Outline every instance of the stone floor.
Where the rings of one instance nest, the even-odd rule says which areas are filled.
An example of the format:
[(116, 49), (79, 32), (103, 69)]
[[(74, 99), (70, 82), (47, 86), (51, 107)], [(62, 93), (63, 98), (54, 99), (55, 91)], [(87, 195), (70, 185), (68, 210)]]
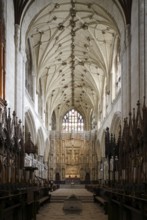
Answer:
[[(108, 216), (104, 214), (104, 212), (101, 207), (89, 200), (89, 202), (87, 202), (86, 198), (91, 196), (92, 198), (92, 193), (89, 192), (85, 189), (76, 189), (76, 187), (72, 188), (70, 188), (64, 189), (62, 188), (52, 192), (52, 197), (57, 198), (57, 199), (53, 201), (51, 199), (51, 203), (48, 204), (43, 206), (39, 211), (38, 215), (37, 216), (37, 220), (67, 220), (71, 219), (76, 220), (107, 220), (108, 218)], [(64, 201), (60, 200), (58, 202), (58, 198), (62, 197), (63, 198), (72, 194), (73, 194), (74, 194), (80, 198), (83, 198), (81, 199), (82, 203), (82, 211), (64, 211), (63, 209)]]

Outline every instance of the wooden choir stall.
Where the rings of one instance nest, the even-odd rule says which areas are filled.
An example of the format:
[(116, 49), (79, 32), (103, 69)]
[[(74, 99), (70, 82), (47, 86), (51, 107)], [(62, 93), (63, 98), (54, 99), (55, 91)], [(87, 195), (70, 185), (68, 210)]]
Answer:
[(111, 133), (108, 127), (106, 128), (105, 135), (105, 161), (107, 161), (108, 168), (107, 179), (103, 179), (103, 183), (95, 184), (91, 184), (86, 186), (87, 189), (93, 192), (94, 197), (94, 201), (98, 203), (103, 207), (106, 214), (108, 214), (108, 220), (147, 220), (147, 109), (144, 99), (144, 104), (142, 109), (138, 100), (137, 107), (137, 112), (133, 108), (133, 112), (129, 114), (129, 117), (124, 119), (124, 124), (123, 129), (120, 129), (118, 140), (115, 139), (115, 135)]
[(35, 181), (34, 170), (38, 168), (34, 167), (24, 167), (24, 161), (25, 153), (30, 154), (37, 154), (36, 149), (31, 140), (29, 134), (25, 144), (24, 141), (24, 133), (22, 125), (20, 120), (16, 116), (14, 111), (11, 118), (10, 108), (7, 109), (7, 103), (0, 99), (0, 220), (27, 220), (36, 219), (36, 215), (40, 206), (45, 202), (51, 201), (50, 200), (49, 188), (48, 185), (41, 185)]

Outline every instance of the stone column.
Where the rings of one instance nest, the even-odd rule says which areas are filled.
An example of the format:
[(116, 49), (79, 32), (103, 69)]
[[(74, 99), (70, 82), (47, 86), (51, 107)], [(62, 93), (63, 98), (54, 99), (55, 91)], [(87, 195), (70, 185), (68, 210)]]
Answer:
[(38, 94), (36, 92), (36, 73), (33, 72), (32, 75), (33, 79), (33, 83), (32, 81), (33, 85), (33, 96), (35, 108), (35, 110), (38, 114)]
[(22, 87), (26, 86), (22, 84), (22, 63), (23, 63), (21, 58), (20, 47), (20, 25), (16, 24), (15, 25), (15, 98), (14, 103), (16, 104), (14, 104), (16, 112), (16, 113), (20, 119), (21, 117), (22, 119), (22, 102), (24, 101), (22, 96), (23, 92), (23, 88)]
[(4, 26), (3, 11), (3, 2), (4, 1), (0, 0), (0, 98), (5, 99), (5, 31)]
[[(25, 71), (26, 59), (26, 55), (24, 52), (22, 55), (22, 97), (25, 97)], [(23, 126), (25, 123), (25, 103), (23, 99), (21, 105), (22, 103), (22, 112), (21, 110), (22, 115), (21, 119), (22, 121)]]
[(126, 117), (131, 109), (131, 46), (130, 37), (131, 33), (130, 29), (130, 25), (128, 24), (126, 27), (126, 37), (125, 41), (124, 48), (122, 48), (121, 55), (122, 73), (122, 113), (123, 117)]
[(138, 39), (139, 53), (140, 57), (139, 58), (139, 65), (140, 69), (139, 80), (140, 81), (139, 86), (139, 93), (140, 97), (139, 98), (141, 102), (142, 104), (145, 95), (147, 98), (147, 78), (146, 73), (147, 75), (146, 66), (147, 61), (146, 58), (146, 54), (147, 50), (146, 41), (147, 34), (146, 30), (146, 26), (147, 22), (146, 23), (147, 17), (147, 4), (146, 0), (138, 0), (138, 12), (139, 10), (138, 17), (138, 31), (139, 41)]
[(147, 4), (146, 0), (144, 0), (144, 45), (145, 43), (144, 48), (144, 75), (145, 75), (144, 79), (145, 77), (144, 81), (145, 85), (145, 89), (144, 94), (146, 98), (147, 96), (147, 61), (146, 63), (147, 57), (147, 45), (146, 41), (147, 35)]

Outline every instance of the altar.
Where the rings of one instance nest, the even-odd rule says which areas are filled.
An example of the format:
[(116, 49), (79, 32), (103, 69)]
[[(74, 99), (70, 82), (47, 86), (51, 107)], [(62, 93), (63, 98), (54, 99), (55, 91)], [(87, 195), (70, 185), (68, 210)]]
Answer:
[(70, 177), (65, 179), (65, 184), (73, 184), (71, 185), (76, 184), (80, 184), (80, 178), (76, 177)]

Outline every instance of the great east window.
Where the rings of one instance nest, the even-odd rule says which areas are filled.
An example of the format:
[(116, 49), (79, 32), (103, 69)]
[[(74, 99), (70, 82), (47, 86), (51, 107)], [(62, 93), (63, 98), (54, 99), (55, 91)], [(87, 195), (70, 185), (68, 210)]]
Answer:
[(84, 127), (84, 123), (82, 115), (75, 110), (73, 109), (71, 110), (67, 113), (66, 114), (63, 118), (62, 126), (62, 130), (66, 132), (79, 131), (83, 131)]

